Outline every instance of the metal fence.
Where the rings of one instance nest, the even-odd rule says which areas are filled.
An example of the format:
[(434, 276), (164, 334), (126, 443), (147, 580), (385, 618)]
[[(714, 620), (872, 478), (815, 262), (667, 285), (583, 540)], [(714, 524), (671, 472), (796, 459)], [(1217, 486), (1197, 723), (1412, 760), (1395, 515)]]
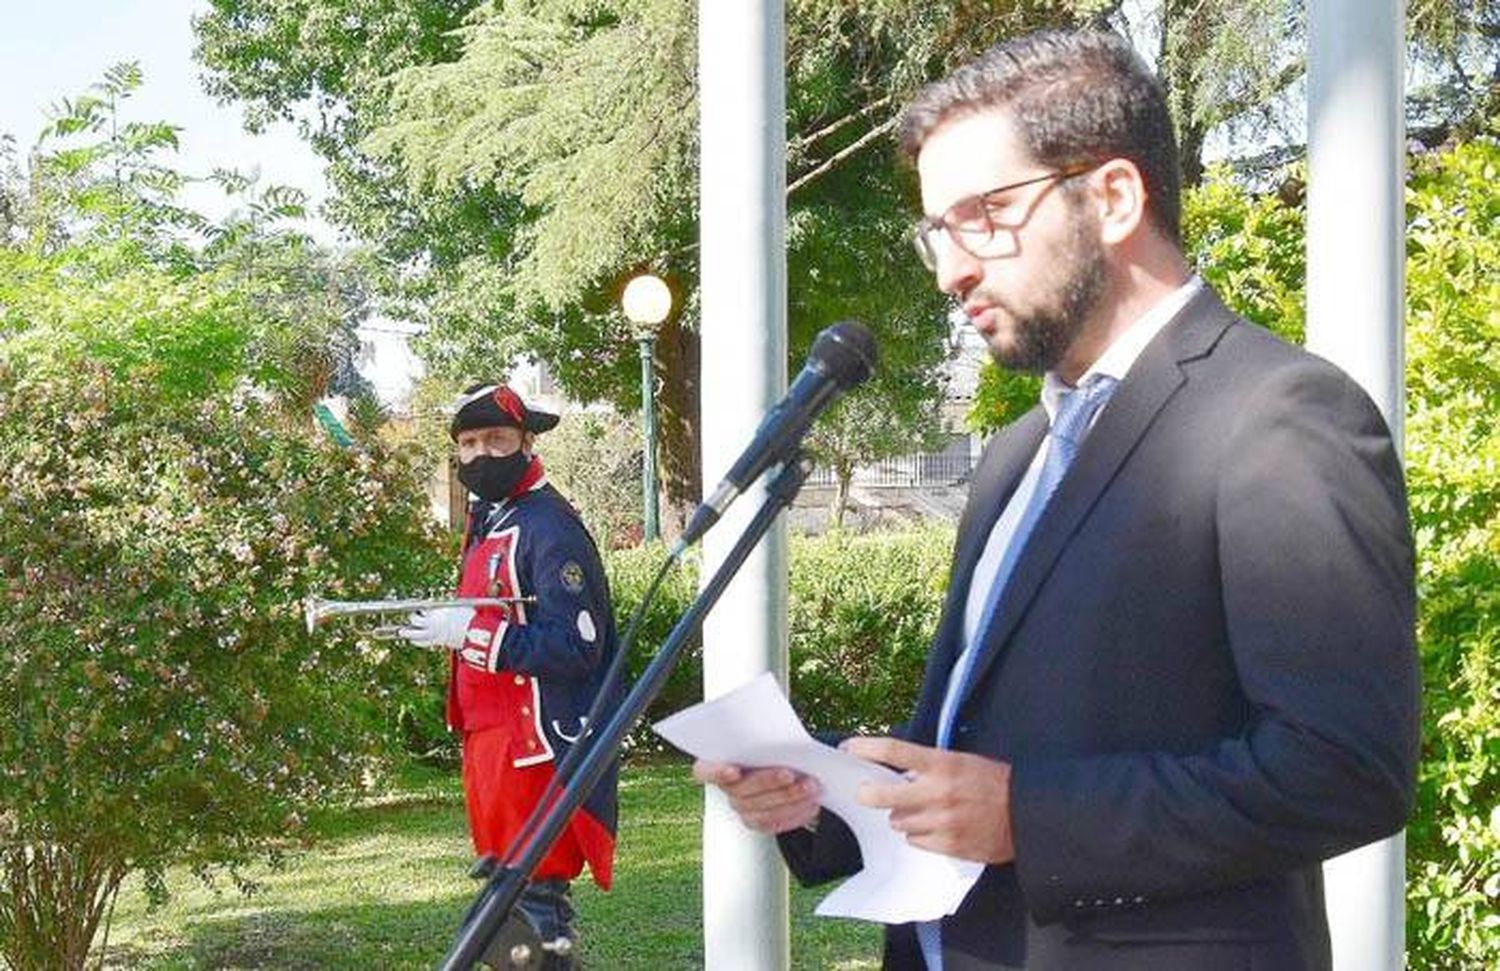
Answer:
[[(857, 467), (853, 476), (853, 484), (865, 487), (911, 488), (948, 486), (965, 483), (973, 468), (969, 435), (954, 435), (940, 451), (889, 458), (872, 464)], [(814, 486), (831, 486), (835, 482), (832, 470), (819, 466), (814, 469), (806, 484)]]

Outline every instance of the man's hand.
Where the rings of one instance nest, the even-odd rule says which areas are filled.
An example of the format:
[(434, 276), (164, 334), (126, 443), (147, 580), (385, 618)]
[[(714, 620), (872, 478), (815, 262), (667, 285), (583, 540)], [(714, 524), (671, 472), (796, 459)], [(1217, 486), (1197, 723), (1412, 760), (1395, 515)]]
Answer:
[(927, 747), (891, 738), (851, 738), (840, 746), (847, 753), (905, 771), (910, 781), (888, 784), (864, 783), (857, 795), (862, 806), (890, 809), (890, 826), (904, 834), (911, 845), (954, 857), (992, 864), (1010, 863), (1015, 857), (1010, 815), (1010, 764), (975, 755)]
[(463, 647), (474, 613), (473, 607), (442, 607), (411, 613), (406, 624), (396, 632), (401, 637), (416, 645), (437, 649), (457, 650)]
[(775, 834), (811, 825), (817, 818), (820, 810), (818, 799), (819, 789), (816, 780), (787, 768), (746, 768), (726, 763), (696, 760), (693, 767), (694, 779), (700, 783), (715, 785), (725, 792), (733, 808), (747, 827), (768, 834)]

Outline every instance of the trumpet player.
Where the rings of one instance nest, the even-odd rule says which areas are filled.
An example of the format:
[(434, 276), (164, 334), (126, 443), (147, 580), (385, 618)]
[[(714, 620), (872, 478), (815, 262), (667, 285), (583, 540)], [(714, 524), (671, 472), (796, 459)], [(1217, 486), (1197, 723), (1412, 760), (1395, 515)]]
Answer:
[[(460, 400), (448, 428), (457, 452), (459, 479), (473, 495), (461, 557), (458, 597), (535, 597), (534, 603), (430, 609), (413, 613), (399, 634), (413, 643), (450, 651), (447, 724), (462, 735), (462, 772), (470, 831), (476, 855), (503, 855), (536, 804), (563, 754), (584, 733), (584, 720), (617, 648), (608, 584), (596, 546), (573, 507), (547, 481), (534, 440), (557, 424), (559, 416), (530, 408), (503, 383), (471, 386)], [(616, 767), (611, 767), (532, 877), (518, 905), (547, 944), (544, 969), (572, 969), (573, 912), (568, 888), (586, 863), (596, 884), (607, 890), (611, 883), (616, 821)]]

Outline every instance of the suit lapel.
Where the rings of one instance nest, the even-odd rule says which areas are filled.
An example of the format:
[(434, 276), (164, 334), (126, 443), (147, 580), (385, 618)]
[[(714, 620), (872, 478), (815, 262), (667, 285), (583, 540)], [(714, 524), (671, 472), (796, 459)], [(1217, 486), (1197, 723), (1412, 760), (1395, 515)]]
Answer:
[(1180, 363), (1207, 354), (1234, 318), (1206, 286), (1141, 353), (1080, 447), (1075, 460), (1034, 529), (1013, 570), (989, 629), (982, 634), (981, 654), (968, 681), (968, 691), (983, 679), (1069, 540), (1165, 404), (1186, 380)]
[(962, 623), (972, 574), (997, 519), (1017, 487), (1045, 435), (1048, 420), (1040, 404), (1001, 430), (986, 449), (972, 481), (970, 495), (958, 528), (948, 590), (913, 721), (914, 738), (930, 737), (950, 673), (960, 650)]
[(950, 599), (961, 594), (965, 596), (969, 578), (1006, 503), (1014, 492), (1045, 436), (1048, 422), (1044, 411), (1039, 404), (1003, 430), (1002, 435), (986, 453), (974, 479), (973, 492), (967, 505), (956, 544), (952, 582), (949, 592)]

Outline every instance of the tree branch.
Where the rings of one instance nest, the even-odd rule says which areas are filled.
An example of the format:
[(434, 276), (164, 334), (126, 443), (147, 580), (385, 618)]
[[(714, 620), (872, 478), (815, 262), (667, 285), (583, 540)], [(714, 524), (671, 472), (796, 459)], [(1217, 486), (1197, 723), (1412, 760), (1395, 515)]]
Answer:
[[(1243, 98), (1226, 100), (1219, 105), (1215, 111), (1216, 117), (1214, 124), (1234, 118), (1253, 108), (1263, 105), (1268, 99), (1252, 94)], [(1273, 95), (1281, 93), (1305, 72), (1305, 63), (1299, 58), (1285, 66), (1277, 75), (1268, 89)]]
[(831, 156), (819, 165), (800, 176), (787, 187), (785, 196), (789, 197), (794, 191), (830, 170), (874, 141), (894, 128), (896, 124), (896, 118), (890, 118), (874, 128), (850, 145)]
[(789, 148), (805, 149), (820, 140), (842, 129), (852, 122), (866, 117), (889, 104), (892, 99), (890, 95), (886, 95), (867, 105), (809, 134), (795, 138)]

